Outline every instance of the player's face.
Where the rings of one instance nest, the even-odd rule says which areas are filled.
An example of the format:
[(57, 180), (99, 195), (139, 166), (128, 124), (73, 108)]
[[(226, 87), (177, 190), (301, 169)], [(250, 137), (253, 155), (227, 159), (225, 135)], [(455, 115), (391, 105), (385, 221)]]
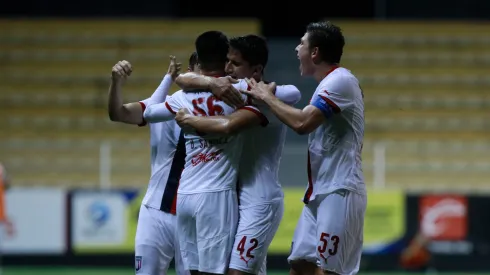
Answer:
[(309, 47), (308, 38), (308, 33), (304, 33), (306, 34), (301, 38), (300, 44), (296, 47), (297, 56), (300, 62), (300, 72), (302, 76), (313, 75), (314, 71), (314, 64), (312, 58), (312, 54)]
[(255, 78), (255, 80), (260, 81), (262, 77), (261, 74), (261, 69), (257, 66), (250, 66), (248, 62), (243, 59), (241, 53), (237, 50), (230, 48), (229, 52), (227, 56), (228, 60), (229, 60), (225, 68), (226, 73), (234, 78), (238, 79), (249, 78)]

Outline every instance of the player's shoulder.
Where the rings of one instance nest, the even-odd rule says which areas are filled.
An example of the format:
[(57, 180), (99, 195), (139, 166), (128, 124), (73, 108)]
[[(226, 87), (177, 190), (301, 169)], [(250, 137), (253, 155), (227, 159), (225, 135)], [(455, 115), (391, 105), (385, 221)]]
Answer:
[(166, 98), (168, 99), (169, 97), (174, 98), (182, 98), (185, 94), (183, 90), (179, 90), (175, 92), (171, 95)]
[(357, 79), (351, 71), (343, 67), (339, 67), (333, 71), (328, 75), (320, 82), (318, 86), (318, 90), (331, 90), (335, 93), (335, 90), (339, 92), (352, 90), (353, 87), (358, 87), (359, 83)]

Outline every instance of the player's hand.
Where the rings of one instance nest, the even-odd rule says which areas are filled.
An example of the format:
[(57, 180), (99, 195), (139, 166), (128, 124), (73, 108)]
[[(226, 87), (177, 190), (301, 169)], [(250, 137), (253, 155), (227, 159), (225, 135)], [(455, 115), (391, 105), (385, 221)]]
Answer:
[(122, 61), (120, 61), (113, 66), (112, 71), (112, 78), (119, 81), (124, 80), (129, 76), (131, 75), (132, 71), (132, 66), (128, 61), (124, 60)]
[(177, 123), (181, 128), (185, 132), (189, 133), (190, 132), (194, 132), (194, 130), (190, 125), (189, 127), (188, 122), (193, 116), (193, 115), (188, 109), (184, 108), (181, 108), (177, 113), (175, 117), (175, 119)]
[(181, 63), (176, 62), (176, 57), (172, 55), (170, 57), (170, 62), (167, 74), (171, 75), (173, 81), (174, 80), (175, 80), (179, 74), (181, 69)]
[(234, 79), (229, 76), (224, 77), (213, 79), (210, 84), (210, 88), (213, 94), (219, 99), (223, 101), (228, 105), (233, 106), (238, 108), (244, 106), (244, 101), (241, 94), (232, 84), (238, 83), (238, 80)]
[(255, 99), (263, 101), (268, 97), (270, 96), (274, 96), (274, 95), (276, 88), (276, 83), (274, 82), (267, 84), (263, 82), (262, 81), (257, 83), (255, 79), (251, 78), (253, 79), (246, 79), (248, 85), (249, 85), (250, 89), (247, 91), (241, 91), (251, 96)]

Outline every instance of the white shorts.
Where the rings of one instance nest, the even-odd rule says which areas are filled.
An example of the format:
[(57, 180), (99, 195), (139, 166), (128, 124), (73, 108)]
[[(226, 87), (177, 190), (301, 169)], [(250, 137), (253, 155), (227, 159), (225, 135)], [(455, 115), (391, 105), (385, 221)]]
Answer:
[(296, 228), (294, 234), (290, 255), (288, 259), (289, 262), (296, 260), (305, 260), (316, 264), (324, 270), (343, 275), (357, 274), (359, 268), (362, 251), (364, 218), (367, 201), (366, 195), (357, 194), (343, 189), (332, 193), (317, 196), (316, 199), (304, 207)]
[(135, 243), (135, 266), (136, 274), (143, 275), (158, 275), (167, 274), (170, 262), (175, 256), (175, 264), (178, 275), (185, 275), (190, 273), (184, 269), (176, 234), (176, 225), (177, 219), (175, 215), (142, 205), (140, 208), (136, 234)]
[(225, 191), (194, 194), (178, 194), (177, 207), (177, 213), (180, 247), (184, 265), (186, 270), (197, 270), (201, 272), (220, 274), (225, 274), (228, 268), (230, 255), (234, 240), (238, 221), (238, 212), (237, 195), (235, 191), (231, 190)]
[(267, 252), (273, 238), (277, 231), (284, 212), (284, 203), (282, 199), (271, 203), (253, 206), (239, 210), (239, 222), (233, 248), (231, 253), (230, 268), (252, 274), (257, 274), (266, 275), (266, 260)]

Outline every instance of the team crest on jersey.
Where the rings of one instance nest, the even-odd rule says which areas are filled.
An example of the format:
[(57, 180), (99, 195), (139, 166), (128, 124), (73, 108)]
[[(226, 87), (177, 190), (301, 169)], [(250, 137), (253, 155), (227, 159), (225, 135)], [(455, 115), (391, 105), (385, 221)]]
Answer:
[(142, 265), (142, 256), (135, 256), (135, 270), (138, 271), (141, 269)]

